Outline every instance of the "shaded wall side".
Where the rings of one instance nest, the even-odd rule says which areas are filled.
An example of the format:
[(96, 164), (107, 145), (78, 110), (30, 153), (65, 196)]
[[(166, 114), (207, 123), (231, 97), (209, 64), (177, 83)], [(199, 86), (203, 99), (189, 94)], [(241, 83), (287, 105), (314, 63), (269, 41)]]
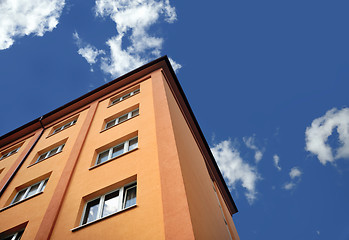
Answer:
[(229, 233), (227, 228), (214, 191), (212, 181), (207, 169), (204, 158), (192, 133), (165, 79), (164, 80), (166, 93), (170, 110), (171, 121), (173, 125), (173, 129), (175, 137), (175, 142), (178, 151), (181, 169), (185, 186), (186, 195), (188, 199), (190, 213), (196, 240), (197, 239), (230, 239)]
[(195, 239), (190, 216), (189, 207), (185, 190), (179, 158), (177, 149), (172, 120), (170, 114), (169, 104), (162, 75), (161, 70), (157, 70), (152, 75), (153, 84), (154, 104), (156, 129), (158, 152), (160, 171), (163, 207), (165, 234), (166, 239)]

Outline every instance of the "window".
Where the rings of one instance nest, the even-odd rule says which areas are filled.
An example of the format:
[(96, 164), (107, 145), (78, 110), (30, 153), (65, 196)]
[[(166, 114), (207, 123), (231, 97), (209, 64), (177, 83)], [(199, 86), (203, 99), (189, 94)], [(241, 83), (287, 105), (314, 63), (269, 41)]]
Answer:
[(62, 151), (65, 144), (63, 144), (49, 151), (44, 153), (45, 154), (41, 154), (38, 158), (35, 163), (37, 163), (44, 160), (45, 159), (54, 155)]
[(137, 148), (138, 146), (138, 137), (135, 137), (120, 144), (104, 151), (99, 153), (97, 157), (96, 164), (97, 165), (107, 161), (116, 157), (127, 152)]
[(140, 91), (139, 87), (138, 89), (135, 90), (120, 97), (113, 100), (112, 101), (110, 105), (113, 105), (132, 96), (139, 93)]
[(20, 147), (17, 148), (11, 151), (7, 152), (0, 157), (0, 161), (1, 160), (14, 154), (18, 152), (20, 148)]
[(86, 203), (81, 221), (81, 225), (83, 225), (97, 220), (118, 212), (122, 210), (136, 205), (136, 194), (137, 184), (133, 183), (125, 186), (113, 191), (94, 199)]
[(0, 239), (1, 240), (20, 240), (22, 235), (24, 231), (24, 229), (21, 230), (15, 233), (13, 233), (10, 235), (8, 235)]
[(134, 110), (121, 116), (106, 123), (105, 128), (106, 129), (110, 128), (127, 120), (138, 115), (139, 115), (139, 108), (138, 108)]
[(77, 119), (76, 119), (72, 121), (67, 123), (67, 124), (64, 125), (55, 129), (52, 134), (58, 133), (59, 132), (73, 125), (77, 122)]
[(22, 201), (41, 192), (43, 192), (47, 183), (48, 179), (45, 179), (30, 186), (26, 188), (19, 191), (14, 198), (11, 203), (11, 205), (18, 202)]

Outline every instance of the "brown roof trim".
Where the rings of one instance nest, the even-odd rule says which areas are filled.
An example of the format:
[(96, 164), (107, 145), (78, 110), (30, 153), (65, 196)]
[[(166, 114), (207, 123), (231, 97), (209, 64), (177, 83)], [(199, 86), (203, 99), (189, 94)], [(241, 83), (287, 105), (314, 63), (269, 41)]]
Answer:
[(60, 107), (6, 134), (0, 137), (0, 147), (5, 145), (40, 128), (42, 123), (46, 125), (58, 118), (92, 102), (102, 96), (130, 83), (135, 79), (142, 77), (151, 72), (162, 67), (169, 72), (177, 88), (185, 106), (186, 114), (189, 114), (189, 119), (193, 125), (194, 134), (198, 135), (199, 142), (203, 145), (203, 150), (205, 155), (208, 156), (209, 162), (206, 157), (206, 163), (210, 173), (214, 175), (214, 178), (221, 190), (223, 197), (227, 204), (229, 210), (231, 214), (238, 212), (238, 210), (216, 162), (213, 156), (209, 146), (197, 121), (186, 97), (167, 56), (165, 55), (134, 70), (107, 83)]

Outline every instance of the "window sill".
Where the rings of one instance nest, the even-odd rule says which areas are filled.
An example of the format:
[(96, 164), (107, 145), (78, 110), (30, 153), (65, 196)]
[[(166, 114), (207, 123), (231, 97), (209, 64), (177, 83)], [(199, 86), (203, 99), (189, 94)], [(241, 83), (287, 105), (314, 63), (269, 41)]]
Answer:
[(123, 156), (125, 156), (125, 155), (130, 153), (139, 149), (138, 147), (136, 148), (131, 150), (127, 152), (115, 157), (108, 160), (102, 163), (98, 164), (95, 165), (89, 168), (89, 170), (95, 169), (96, 168), (107, 163)]
[(37, 193), (25, 199), (12, 204), (5, 207), (1, 209), (0, 208), (0, 212), (1, 212), (12, 207), (24, 202), (43, 193), (44, 192), (40, 192), (38, 193)]
[(74, 232), (81, 229), (91, 225), (93, 224), (104, 220), (115, 215), (120, 214), (124, 212), (134, 208), (137, 207), (137, 203), (136, 205), (131, 206), (127, 208), (121, 210), (117, 212), (116, 212), (104, 217), (90, 222), (79, 226), (72, 229), (70, 230), (73, 232)]
[(44, 159), (38, 162), (33, 163), (27, 166), (27, 168), (31, 167), (35, 165), (45, 161), (50, 158), (59, 154), (63, 152), (64, 151), (59, 151), (61, 152), (56, 153), (53, 155), (51, 155), (51, 156)]

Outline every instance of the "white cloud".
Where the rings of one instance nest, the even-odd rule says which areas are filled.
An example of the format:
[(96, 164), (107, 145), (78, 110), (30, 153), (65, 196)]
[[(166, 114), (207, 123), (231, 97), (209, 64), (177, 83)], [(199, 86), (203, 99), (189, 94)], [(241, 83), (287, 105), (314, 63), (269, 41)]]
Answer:
[(169, 60), (173, 68), (173, 70), (177, 73), (179, 70), (180, 69), (182, 68), (182, 65), (177, 63), (178, 62), (176, 62), (171, 58), (169, 58)]
[[(349, 158), (349, 108), (344, 108), (340, 110), (334, 108), (330, 110), (323, 116), (314, 120), (313, 121), (310, 127), (307, 127), (305, 132), (306, 150), (316, 155), (321, 163), (325, 166), (327, 162), (333, 163), (340, 158)], [(328, 139), (332, 134), (335, 128), (339, 136), (338, 140), (341, 145), (338, 149), (333, 149), (327, 142)]]
[(294, 188), (295, 187), (295, 183), (291, 182), (287, 182), (289, 183), (285, 183), (283, 187), (285, 190), (290, 190)]
[(6, 49), (12, 46), (16, 38), (22, 37), (28, 35), (33, 34), (37, 36), (43, 36), (45, 32), (54, 30), (53, 29), (57, 26), (59, 18), (65, 5), (65, 0), (2, 0), (0, 3), (0, 50)]
[(295, 188), (297, 183), (299, 183), (301, 179), (300, 176), (301, 178), (302, 173), (299, 167), (294, 167), (290, 170), (289, 174), (291, 181), (284, 184), (283, 188), (286, 190), (291, 190)]
[(274, 165), (280, 172), (282, 170), (280, 166), (279, 165), (279, 161), (280, 159), (278, 155), (276, 154), (275, 153), (273, 157)]
[(302, 173), (298, 167), (293, 167), (290, 172), (289, 174), (292, 180), (293, 179), (294, 179), (301, 176), (302, 174)]
[(255, 136), (250, 136), (252, 137), (243, 137), (243, 140), (246, 146), (251, 149), (255, 151), (255, 157), (254, 155), (255, 161), (257, 163), (261, 160), (263, 156), (263, 152), (255, 145)]
[[(91, 65), (96, 63), (98, 55), (102, 55), (106, 53), (102, 50), (99, 50), (97, 49), (93, 46), (89, 44), (84, 43), (79, 36), (77, 32), (76, 31), (73, 35), (73, 39), (74, 38), (79, 49), (78, 48), (78, 53), (83, 57), (85, 58), (87, 62)], [(92, 67), (91, 70), (92, 71), (93, 71)]]
[(252, 204), (255, 199), (257, 194), (256, 187), (256, 183), (260, 178), (260, 177), (256, 169), (252, 166), (251, 166), (242, 159), (238, 150), (233, 147), (230, 140), (225, 140), (211, 148), (211, 150), (224, 177), (227, 181), (228, 186), (234, 189), (237, 183), (241, 183), (246, 190), (245, 195), (249, 203)]
[[(146, 63), (153, 59), (161, 56), (161, 51), (163, 43), (163, 38), (149, 35), (149, 28), (154, 24), (159, 22), (161, 15), (169, 23), (174, 22), (177, 18), (175, 8), (170, 5), (169, 0), (162, 0), (158, 1), (154, 0), (96, 0), (94, 9), (96, 16), (104, 18), (110, 17), (116, 23), (116, 35), (107, 40), (106, 44), (109, 48), (109, 55), (100, 56), (101, 64), (101, 69), (106, 73), (115, 77), (121, 75)], [(93, 63), (95, 63), (100, 51), (90, 45), (88, 56), (95, 57)], [(181, 68), (180, 64), (174, 62), (174, 69), (177, 70)], [(85, 54), (84, 58), (88, 61)]]

